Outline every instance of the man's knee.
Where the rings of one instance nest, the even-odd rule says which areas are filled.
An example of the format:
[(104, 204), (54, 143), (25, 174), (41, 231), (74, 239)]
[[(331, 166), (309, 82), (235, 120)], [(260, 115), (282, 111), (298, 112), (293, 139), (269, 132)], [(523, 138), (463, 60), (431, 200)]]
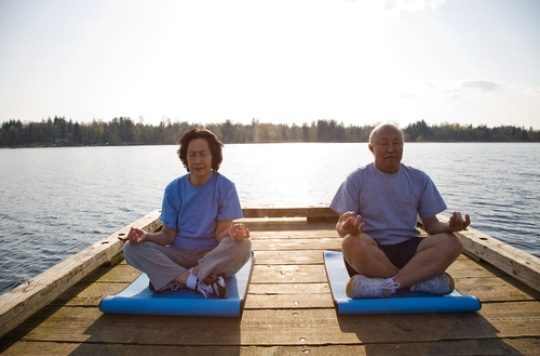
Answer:
[[(463, 243), (459, 237), (452, 233), (446, 233), (435, 236), (429, 241), (431, 246), (439, 250), (439, 254), (446, 256), (455, 260), (459, 257), (463, 250)], [(424, 245), (427, 247), (428, 245)]]
[(463, 244), (460, 238), (454, 234), (453, 233), (449, 233), (447, 237), (447, 242), (448, 250), (457, 258), (463, 251)]
[(361, 234), (357, 235), (347, 235), (343, 238), (342, 243), (342, 250), (350, 250), (363, 249), (368, 247), (372, 245), (376, 246), (376, 242), (372, 238), (365, 234)]
[(351, 235), (346, 235), (342, 240), (342, 251), (347, 251), (351, 250), (354, 246), (354, 241), (352, 241)]

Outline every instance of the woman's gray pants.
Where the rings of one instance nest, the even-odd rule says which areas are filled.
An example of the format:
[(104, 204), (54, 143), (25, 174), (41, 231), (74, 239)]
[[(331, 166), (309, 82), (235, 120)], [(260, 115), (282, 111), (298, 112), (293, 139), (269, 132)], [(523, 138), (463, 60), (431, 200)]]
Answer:
[(209, 276), (222, 276), (226, 278), (233, 275), (248, 261), (251, 251), (251, 239), (244, 239), (240, 242), (234, 242), (227, 236), (214, 248), (195, 250), (180, 249), (172, 246), (163, 246), (153, 242), (147, 241), (140, 244), (133, 244), (126, 242), (123, 247), (124, 257), (130, 265), (147, 274), (154, 288), (159, 291), (184, 272), (192, 267), (199, 265), (199, 272), (197, 277), (202, 280)]

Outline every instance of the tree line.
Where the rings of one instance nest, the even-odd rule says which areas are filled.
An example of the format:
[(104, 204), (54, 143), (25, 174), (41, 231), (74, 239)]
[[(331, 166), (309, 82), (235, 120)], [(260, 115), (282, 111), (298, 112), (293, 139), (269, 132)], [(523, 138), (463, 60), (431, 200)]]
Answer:
[[(80, 123), (60, 117), (56, 117), (38, 122), (23, 123), (19, 119), (3, 122), (0, 131), (0, 147), (78, 146), (89, 145), (152, 145), (175, 144), (184, 131), (197, 127), (204, 127), (214, 132), (225, 143), (270, 143), (293, 142), (367, 142), (369, 134), (376, 124), (359, 126), (340, 123), (335, 120), (320, 120), (300, 125), (292, 124), (282, 124), (262, 123), (255, 119), (249, 124), (234, 123), (229, 120), (222, 123), (206, 124), (198, 124), (186, 122), (173, 122), (169, 119), (162, 120), (159, 125), (145, 124), (142, 119), (136, 123), (128, 117), (113, 118), (110, 122), (95, 120), (89, 123)], [(526, 129), (522, 127), (504, 126), (490, 128), (484, 125), (477, 126), (446, 123), (430, 126), (423, 119), (407, 126), (403, 129), (407, 142), (540, 142), (540, 130)]]

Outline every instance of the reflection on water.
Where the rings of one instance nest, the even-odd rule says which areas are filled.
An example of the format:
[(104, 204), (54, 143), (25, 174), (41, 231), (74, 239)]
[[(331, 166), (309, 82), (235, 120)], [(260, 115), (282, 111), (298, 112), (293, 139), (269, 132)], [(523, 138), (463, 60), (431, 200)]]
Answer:
[[(0, 149), (0, 293), (11, 288), (155, 209), (160, 208), (163, 189), (167, 183), (185, 171), (176, 154), (177, 146), (136, 146), (132, 147), (90, 147), (72, 148)], [(540, 144), (482, 144), (406, 143), (403, 162), (426, 171), (434, 180), (451, 210), (471, 213), (473, 227), (513, 245), (540, 256), (539, 207), (540, 187)], [(221, 172), (236, 182), (243, 207), (286, 207), (327, 206), (340, 183), (354, 168), (373, 161), (366, 143), (351, 144), (282, 144), (226, 145)]]
[(360, 150), (357, 144), (330, 145), (326, 144), (272, 144), (250, 145), (248, 150), (245, 145), (230, 145), (226, 147), (224, 163), (221, 172), (229, 177), (236, 183), (243, 206), (248, 207), (284, 207), (327, 206), (341, 182), (351, 170), (360, 165), (369, 162), (371, 155), (368, 150)]

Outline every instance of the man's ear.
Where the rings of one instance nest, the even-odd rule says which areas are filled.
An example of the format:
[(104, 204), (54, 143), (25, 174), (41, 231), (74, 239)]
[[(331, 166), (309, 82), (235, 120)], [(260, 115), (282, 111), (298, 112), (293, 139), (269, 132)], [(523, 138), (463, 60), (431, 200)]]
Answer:
[(368, 145), (369, 150), (373, 153), (374, 153), (374, 147), (370, 142)]

